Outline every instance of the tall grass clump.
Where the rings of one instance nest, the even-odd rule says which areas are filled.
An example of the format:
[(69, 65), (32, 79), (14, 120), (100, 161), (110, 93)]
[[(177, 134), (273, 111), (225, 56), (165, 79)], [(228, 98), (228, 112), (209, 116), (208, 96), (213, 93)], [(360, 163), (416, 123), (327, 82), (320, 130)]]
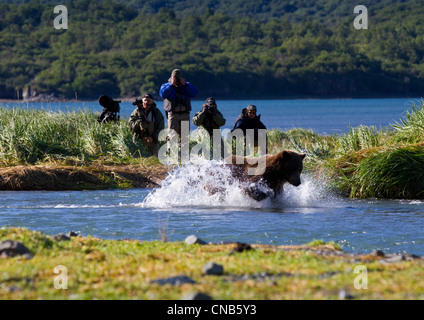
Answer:
[(367, 126), (361, 125), (355, 128), (350, 126), (350, 130), (347, 134), (343, 135), (339, 138), (339, 153), (343, 154), (347, 154), (360, 151), (364, 149), (369, 149), (380, 146), (383, 144), (386, 139), (386, 135), (385, 131), (381, 130), (377, 130), (375, 126)]
[(424, 199), (424, 147), (409, 146), (386, 151), (372, 155), (359, 162), (355, 171), (350, 179), (351, 187), (351, 197), (360, 198), (390, 198), (413, 199)]
[(2, 129), (0, 133), (0, 161), (2, 165), (21, 164), (34, 164), (38, 162), (71, 158), (82, 161), (89, 161), (101, 158), (128, 158), (141, 153), (138, 146), (132, 142), (132, 135), (125, 122), (115, 123), (109, 123), (101, 125), (96, 121), (97, 115), (90, 110), (67, 112), (54, 112), (36, 109), (12, 108), (0, 107), (0, 125)]
[(424, 101), (421, 101), (419, 106), (415, 101), (411, 108), (411, 111), (407, 111), (406, 114), (405, 119), (398, 122), (392, 125), (396, 133), (393, 140), (398, 143), (408, 143), (413, 144), (422, 142), (424, 139)]
[(378, 130), (374, 127), (360, 126), (356, 128), (350, 128), (349, 132), (339, 138), (338, 156), (329, 160), (326, 164), (333, 172), (333, 180), (341, 191), (355, 198), (368, 198), (372, 197), (383, 198), (398, 198), (403, 199), (424, 198), (424, 151), (423, 147), (424, 133), (424, 118), (423, 101), (421, 105), (413, 104), (410, 112), (407, 111), (405, 119), (397, 122), (389, 128)]

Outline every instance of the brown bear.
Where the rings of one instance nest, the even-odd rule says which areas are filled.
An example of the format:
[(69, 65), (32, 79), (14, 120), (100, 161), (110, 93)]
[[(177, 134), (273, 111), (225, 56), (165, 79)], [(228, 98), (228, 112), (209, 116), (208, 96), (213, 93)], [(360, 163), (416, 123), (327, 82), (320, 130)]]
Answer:
[(258, 201), (263, 200), (268, 197), (275, 199), (278, 194), (282, 191), (283, 185), (287, 182), (297, 187), (301, 184), (300, 176), (303, 169), (303, 159), (307, 156), (303, 153), (299, 153), (292, 151), (284, 150), (274, 155), (267, 155), (261, 158), (250, 158), (236, 156), (232, 156), (230, 161), (226, 161), (230, 168), (233, 176), (247, 183), (245, 191), (250, 197)]

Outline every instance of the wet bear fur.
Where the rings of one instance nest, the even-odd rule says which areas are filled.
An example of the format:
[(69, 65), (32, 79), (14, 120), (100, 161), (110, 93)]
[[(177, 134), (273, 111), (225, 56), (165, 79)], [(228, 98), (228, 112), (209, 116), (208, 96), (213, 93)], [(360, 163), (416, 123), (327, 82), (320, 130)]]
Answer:
[(251, 175), (248, 174), (248, 169), (256, 168), (260, 162), (250, 163), (246, 157), (232, 156), (231, 161), (226, 160), (231, 169), (232, 176), (246, 183), (245, 191), (249, 196), (257, 201), (263, 200), (269, 197), (275, 199), (279, 193), (283, 191), (283, 185), (287, 182), (297, 187), (301, 184), (300, 176), (303, 169), (303, 161), (305, 157), (305, 153), (299, 153), (292, 151), (284, 150), (274, 155), (266, 155), (265, 169), (263, 173)]

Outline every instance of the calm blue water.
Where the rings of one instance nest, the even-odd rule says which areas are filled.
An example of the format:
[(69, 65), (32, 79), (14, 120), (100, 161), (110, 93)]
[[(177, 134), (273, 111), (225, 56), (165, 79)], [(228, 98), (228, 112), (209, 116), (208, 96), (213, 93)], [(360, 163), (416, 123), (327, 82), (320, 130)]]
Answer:
[[(160, 229), (165, 229), (170, 241), (181, 241), (192, 233), (207, 241), (213, 242), (228, 241), (278, 245), (307, 243), (315, 239), (338, 242), (346, 251), (367, 252), (379, 249), (388, 252), (405, 252), (424, 255), (424, 201), (394, 201), (341, 199), (331, 194), (322, 184), (305, 175), (299, 189), (289, 186), (276, 204), (265, 202), (257, 203), (245, 198), (235, 187), (227, 188), (227, 198), (221, 199), (208, 197), (199, 186), (188, 183), (188, 177), (194, 181), (199, 181), (205, 177), (196, 170), (182, 168), (180, 172), (169, 178), (161, 189), (54, 192), (0, 192), (0, 226), (18, 226), (53, 234), (62, 233), (73, 230), (82, 234), (114, 239), (127, 238), (145, 240), (161, 239)], [(256, 104), (268, 128), (288, 129), (295, 127), (309, 128), (321, 133), (341, 133), (349, 131), (349, 125), (374, 125), (380, 128), (400, 120), (411, 105), (411, 99), (383, 99), (365, 100), (280, 100), (246, 101), (217, 101), (227, 120), (226, 128), (231, 128), (241, 109), (251, 103)], [(84, 108), (100, 112), (101, 108), (95, 101), (85, 103), (27, 104), (31, 107), (65, 111)], [(129, 103), (122, 103), (121, 117), (128, 117), (134, 107)], [(201, 107), (202, 101), (194, 101), (193, 108)]]

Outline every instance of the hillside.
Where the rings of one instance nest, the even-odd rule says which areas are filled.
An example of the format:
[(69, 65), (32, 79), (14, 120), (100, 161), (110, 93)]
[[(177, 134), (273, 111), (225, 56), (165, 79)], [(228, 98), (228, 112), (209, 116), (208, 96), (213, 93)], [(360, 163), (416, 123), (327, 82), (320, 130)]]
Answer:
[[(123, 4), (130, 8), (135, 9), (145, 15), (152, 15), (158, 13), (163, 7), (172, 10), (178, 18), (191, 15), (202, 15), (208, 11), (219, 14), (224, 14), (234, 17), (252, 17), (264, 20), (268, 20), (272, 18), (285, 18), (291, 21), (303, 22), (307, 19), (326, 24), (330, 24), (341, 20), (346, 17), (351, 17), (353, 13), (353, 7), (357, 4), (352, 4), (352, 1), (346, 0), (265, 0), (261, 1), (253, 0), (143, 0), (113, 0), (113, 2)], [(414, 0), (364, 0), (359, 3), (378, 12), (383, 9), (400, 3), (406, 6), (414, 6), (420, 1)], [(57, 0), (0, 0), (0, 4), (24, 4), (32, 2), (43, 4), (58, 5)], [(63, 4), (70, 5), (73, 1), (62, 1)], [(95, 0), (87, 2), (105, 2), (105, 0)], [(373, 11), (369, 13), (373, 16)]]
[(347, 1), (264, 1), (258, 6), (256, 1), (209, 0), (205, 1), (162, 1), (155, 0), (139, 1), (97, 1), (78, 0), (66, 2), (69, 13), (69, 29), (57, 31), (53, 26), (54, 15), (52, 1), (35, 1), (10, 4), (0, 1), (0, 98), (16, 98), (28, 86), (38, 93), (51, 93), (64, 98), (95, 98), (105, 93), (113, 96), (130, 97), (147, 92), (157, 94), (162, 83), (166, 82), (172, 69), (180, 67), (186, 78), (199, 88), (199, 97), (214, 96), (222, 98), (258, 97), (265, 98), (306, 97), (421, 96), (424, 88), (424, 3), (417, 1), (363, 1), (369, 11), (369, 30), (356, 30), (353, 26), (353, 6)]

